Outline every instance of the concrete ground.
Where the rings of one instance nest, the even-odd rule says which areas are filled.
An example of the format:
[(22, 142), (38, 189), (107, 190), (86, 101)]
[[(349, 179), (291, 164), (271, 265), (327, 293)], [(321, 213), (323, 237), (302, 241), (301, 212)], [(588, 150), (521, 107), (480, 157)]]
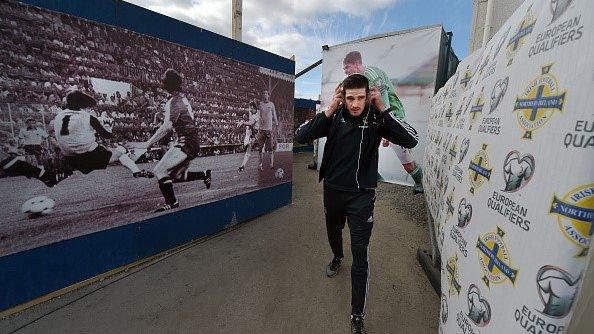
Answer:
[[(350, 306), (350, 263), (348, 227), (345, 228), (345, 258), (341, 272), (334, 278), (326, 278), (323, 272), (332, 255), (326, 240), (322, 202), (322, 187), (317, 182), (317, 172), (305, 170), (312, 153), (295, 154), (293, 204), (241, 225), (237, 229), (200, 243), (158, 261), (109, 278), (34, 307), (0, 322), (0, 333), (348, 333)], [(410, 188), (381, 183), (378, 187), (375, 214), (375, 223), (371, 240), (371, 283), (366, 324), (370, 333), (437, 333), (439, 298), (432, 289), (416, 260), (416, 248), (429, 249), (424, 200), (421, 196), (412, 197)]]

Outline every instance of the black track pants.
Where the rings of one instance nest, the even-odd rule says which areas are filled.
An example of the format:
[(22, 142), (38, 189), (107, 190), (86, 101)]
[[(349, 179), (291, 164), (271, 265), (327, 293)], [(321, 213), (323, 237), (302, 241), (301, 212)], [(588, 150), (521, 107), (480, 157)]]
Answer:
[(327, 232), (329, 242), (335, 257), (343, 258), (342, 232), (346, 221), (349, 226), (353, 261), (351, 269), (352, 295), (351, 305), (353, 314), (361, 315), (365, 313), (365, 307), (369, 284), (369, 258), (368, 249), (373, 223), (373, 215), (375, 196), (375, 190), (362, 190), (355, 192), (340, 191), (324, 185), (324, 202)]

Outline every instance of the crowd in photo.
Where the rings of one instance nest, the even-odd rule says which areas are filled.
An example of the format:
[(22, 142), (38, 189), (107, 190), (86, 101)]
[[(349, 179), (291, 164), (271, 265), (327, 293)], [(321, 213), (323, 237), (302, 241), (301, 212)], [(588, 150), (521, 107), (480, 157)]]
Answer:
[(0, 136), (3, 144), (16, 138), (29, 117), (36, 121), (37, 126), (49, 132), (52, 119), (64, 106), (66, 93), (77, 89), (94, 96), (97, 101), (94, 111), (98, 117), (113, 118), (114, 142), (146, 141), (162, 123), (167, 94), (161, 87), (161, 77), (167, 68), (177, 69), (184, 77), (183, 91), (192, 107), (203, 150), (202, 155), (225, 154), (241, 151), (245, 129), (237, 126), (238, 122), (249, 118), (249, 101), (262, 99), (262, 91), (269, 90), (279, 118), (277, 142), (292, 142), (293, 83), (261, 73), (258, 67), (114, 27), (72, 17), (64, 14), (42, 11), (32, 7), (1, 2), (0, 11), (3, 18), (0, 22), (0, 53), (2, 61), (0, 65)]

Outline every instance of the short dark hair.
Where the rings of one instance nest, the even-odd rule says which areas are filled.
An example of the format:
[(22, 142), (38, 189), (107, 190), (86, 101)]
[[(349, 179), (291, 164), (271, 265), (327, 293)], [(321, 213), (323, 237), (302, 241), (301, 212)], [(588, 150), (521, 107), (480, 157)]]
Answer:
[(249, 102), (249, 106), (252, 107), (252, 108), (257, 110), (258, 108), (256, 101), (252, 100)]
[(66, 99), (66, 107), (71, 110), (78, 110), (95, 106), (97, 101), (91, 96), (79, 90), (75, 90), (67, 94)]
[(162, 81), (164, 89), (168, 91), (169, 92), (174, 92), (181, 91), (182, 79), (181, 75), (178, 72), (173, 69), (169, 68), (165, 72), (163, 76)]
[(358, 51), (350, 51), (345, 57), (343, 61), (343, 64), (360, 63), (362, 63), (362, 57), (360, 52)]
[(344, 92), (348, 89), (366, 88), (366, 93), (369, 93), (369, 82), (367, 78), (363, 75), (361, 74), (352, 74), (345, 78), (342, 83), (343, 91)]

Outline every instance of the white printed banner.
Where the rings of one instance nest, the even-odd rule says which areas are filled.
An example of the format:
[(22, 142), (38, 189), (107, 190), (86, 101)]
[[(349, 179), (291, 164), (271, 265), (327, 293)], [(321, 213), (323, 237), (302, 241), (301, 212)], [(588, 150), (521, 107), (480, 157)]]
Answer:
[[(379, 88), (388, 105), (388, 93), (391, 85), (403, 106), (406, 121), (410, 123), (419, 133), (420, 140), (417, 146), (403, 157), (406, 161), (401, 161), (397, 155), (398, 148), (394, 145), (379, 147), (379, 162), (378, 171), (381, 177), (385, 181), (408, 185), (415, 183), (403, 167), (403, 163), (409, 163), (411, 159), (418, 164), (422, 164), (427, 126), (427, 116), (430, 105), (430, 100), (435, 88), (440, 42), (442, 31), (442, 26), (431, 26), (408, 31), (400, 32), (358, 40), (331, 47), (323, 53), (322, 86), (322, 110), (331, 100), (333, 91), (347, 75), (344, 65), (347, 54), (354, 52), (360, 52), (364, 74), (369, 77), (373, 76), (378, 78), (369, 84)], [(320, 138), (319, 143), (318, 166), (321, 162), (325, 142), (325, 138)]]
[(594, 2), (582, 0), (530, 0), (523, 3), (483, 49), (478, 50), (461, 62), (458, 71), (432, 99), (424, 166), (424, 181), (429, 209), (434, 218), (442, 262), (442, 291), (440, 333), (562, 333), (567, 329), (580, 288), (594, 227), (594, 75)]

